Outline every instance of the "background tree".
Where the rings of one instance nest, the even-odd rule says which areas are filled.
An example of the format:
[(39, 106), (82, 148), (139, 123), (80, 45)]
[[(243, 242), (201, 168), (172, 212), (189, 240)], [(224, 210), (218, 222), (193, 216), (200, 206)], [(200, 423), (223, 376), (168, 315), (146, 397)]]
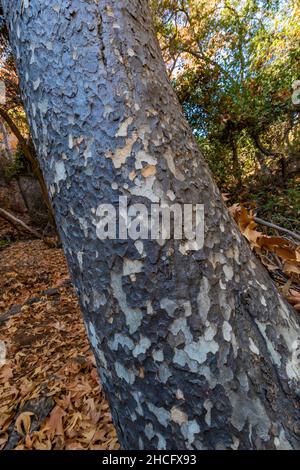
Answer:
[(289, 145), (299, 130), (299, 107), (293, 105), (291, 98), (293, 82), (298, 79), (300, 54), (299, 39), (300, 12), (298, 1), (281, 1), (249, 0), (242, 2), (235, 0), (163, 0), (153, 0), (151, 3), (159, 36), (168, 70), (187, 118), (195, 133), (205, 156), (224, 191), (234, 191), (236, 197), (242, 183), (249, 183), (249, 176), (255, 174), (255, 179), (263, 173), (274, 174), (280, 170), (282, 179), (287, 183), (289, 161), (300, 160), (300, 147)]
[[(104, 0), (100, 3), (79, 1), (48, 3), (38, 0), (27, 2), (2, 0), (34, 141), (55, 211), (57, 223), (73, 280), (78, 292), (87, 328), (104, 388), (110, 403), (114, 421), (123, 448), (194, 449), (299, 448), (299, 321), (294, 312), (283, 300), (257, 259), (253, 256), (227, 211), (181, 111), (166, 74), (146, 0)], [(141, 202), (149, 208), (152, 202), (205, 203), (205, 241), (203, 249), (191, 251), (187, 240), (146, 241), (122, 240), (101, 240), (97, 235), (100, 203), (107, 202), (117, 205), (120, 194), (128, 196), (128, 206)]]

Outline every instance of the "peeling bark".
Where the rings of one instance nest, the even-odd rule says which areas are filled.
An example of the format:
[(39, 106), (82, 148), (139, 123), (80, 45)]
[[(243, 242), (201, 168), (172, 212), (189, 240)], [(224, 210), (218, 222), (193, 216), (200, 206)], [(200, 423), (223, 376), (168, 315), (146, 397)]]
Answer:
[[(168, 80), (146, 0), (59, 0), (55, 2), (2, 0), (34, 142), (53, 205), (70, 271), (78, 293), (87, 329), (121, 444), (124, 449), (300, 449), (299, 400), (299, 321), (294, 312), (281, 298), (269, 276), (254, 256), (229, 215), (199, 151)], [(129, 205), (140, 202), (149, 206), (153, 200), (182, 203), (205, 204), (205, 243), (203, 249), (190, 253), (180, 240), (170, 240), (161, 246), (155, 241), (101, 240), (97, 238), (97, 209), (101, 203), (117, 203), (119, 195), (128, 196)], [(136, 266), (140, 267), (129, 275), (126, 266)], [(156, 167), (150, 173), (144, 169), (149, 165)]]

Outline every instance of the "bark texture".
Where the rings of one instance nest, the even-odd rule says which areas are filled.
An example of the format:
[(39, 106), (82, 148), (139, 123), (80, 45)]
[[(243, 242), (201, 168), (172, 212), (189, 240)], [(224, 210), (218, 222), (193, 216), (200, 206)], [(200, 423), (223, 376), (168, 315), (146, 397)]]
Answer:
[[(128, 449), (300, 449), (299, 402), (299, 321), (292, 309), (283, 301), (268, 275), (253, 255), (229, 215), (192, 136), (167, 77), (146, 0), (60, 0), (47, 2), (40, 0), (2, 0), (15, 55), (27, 112), (37, 152), (53, 204), (57, 223), (73, 280), (78, 292), (86, 325), (122, 447)], [(170, 240), (161, 245), (155, 241), (110, 240), (105, 242), (97, 238), (98, 208), (100, 204), (110, 202), (117, 204), (119, 195), (127, 195), (129, 205), (139, 202), (148, 205), (157, 201), (205, 204), (205, 246), (194, 253), (185, 242)], [(150, 164), (152, 171), (143, 171)]]

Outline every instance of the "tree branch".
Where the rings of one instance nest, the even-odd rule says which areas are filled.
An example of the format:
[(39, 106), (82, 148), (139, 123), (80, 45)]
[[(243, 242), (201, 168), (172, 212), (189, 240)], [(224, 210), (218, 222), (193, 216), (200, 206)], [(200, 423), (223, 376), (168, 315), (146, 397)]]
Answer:
[(35, 230), (30, 227), (24, 222), (20, 219), (16, 217), (12, 214), (4, 209), (0, 208), (0, 217), (1, 217), (7, 221), (12, 225), (18, 230), (19, 230), (19, 226), (23, 228), (24, 230), (28, 232), (36, 238), (43, 239), (42, 235)]
[(258, 224), (266, 226), (270, 228), (272, 228), (280, 232), (285, 233), (289, 235), (295, 239), (300, 241), (300, 234), (293, 232), (283, 227), (277, 225), (270, 222), (264, 221), (264, 220), (257, 217), (253, 217), (255, 218), (253, 220)]

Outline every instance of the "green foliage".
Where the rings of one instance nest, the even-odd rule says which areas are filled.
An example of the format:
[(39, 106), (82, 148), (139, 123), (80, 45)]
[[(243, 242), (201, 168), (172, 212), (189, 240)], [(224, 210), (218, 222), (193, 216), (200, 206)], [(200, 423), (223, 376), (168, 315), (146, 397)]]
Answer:
[[(270, 171), (278, 170), (281, 159), (287, 159), (291, 151), (288, 141), (293, 139), (293, 134), (299, 122), (299, 110), (292, 102), (292, 83), (299, 78), (300, 48), (300, 6), (298, 0), (279, 1), (251, 0), (156, 0), (151, 2), (158, 34), (171, 78), (186, 115), (199, 141), (200, 146), (219, 183), (225, 186), (247, 181), (250, 174), (257, 176), (257, 170), (271, 164)], [(299, 145), (293, 152), (300, 153)]]
[(7, 178), (11, 178), (17, 176), (21, 174), (25, 171), (26, 165), (26, 160), (22, 149), (20, 145), (18, 144), (15, 155), (14, 156), (14, 161), (9, 165), (5, 168), (5, 175)]
[(274, 223), (300, 233), (300, 184), (295, 184), (293, 180), (292, 180), (287, 183), (287, 188), (282, 188), (279, 186), (274, 187), (266, 186), (265, 188), (259, 189), (256, 193), (255, 189), (252, 193), (247, 195), (247, 200), (255, 200), (259, 208), (259, 216), (264, 219), (271, 221)]
[(14, 242), (8, 239), (0, 239), (0, 251), (9, 246)]

